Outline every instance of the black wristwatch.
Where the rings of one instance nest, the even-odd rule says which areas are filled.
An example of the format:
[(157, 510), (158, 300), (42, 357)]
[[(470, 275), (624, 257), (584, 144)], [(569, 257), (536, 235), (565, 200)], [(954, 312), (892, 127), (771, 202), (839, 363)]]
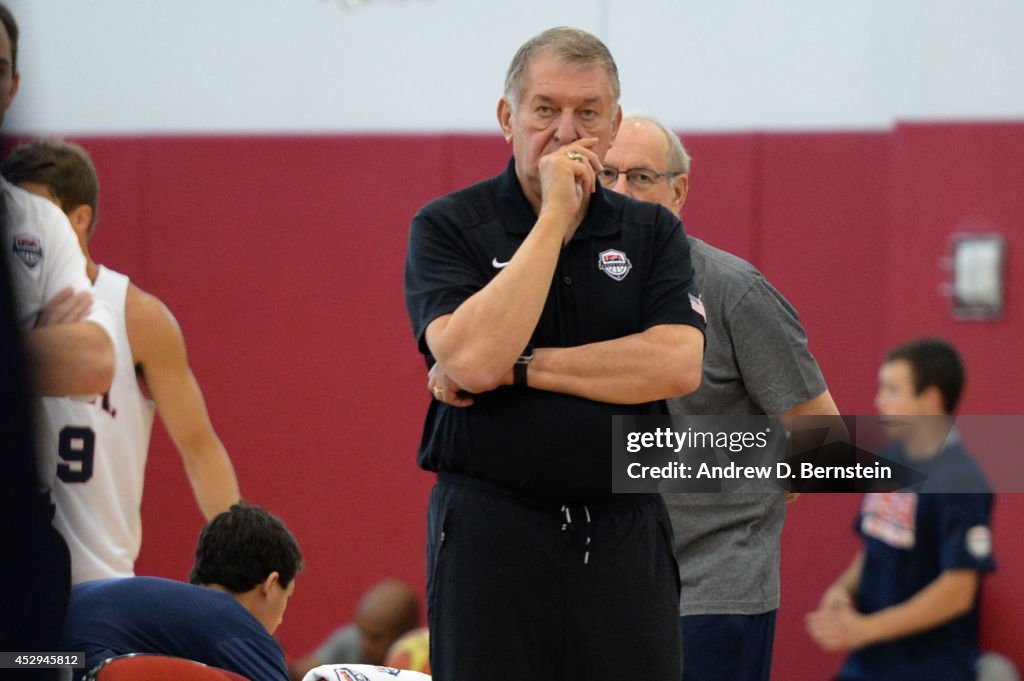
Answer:
[(528, 344), (523, 352), (514, 364), (513, 372), (514, 386), (521, 387), (527, 387), (527, 372), (529, 364), (533, 357), (534, 347), (532, 344)]

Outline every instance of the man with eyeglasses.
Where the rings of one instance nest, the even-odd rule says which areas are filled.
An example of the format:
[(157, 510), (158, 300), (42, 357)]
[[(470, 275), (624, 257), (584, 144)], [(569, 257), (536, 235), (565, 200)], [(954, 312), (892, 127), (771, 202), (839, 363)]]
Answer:
[(670, 521), (659, 494), (612, 494), (612, 416), (666, 414), (664, 399), (697, 388), (703, 352), (703, 317), (691, 299), (692, 272), (685, 235), (676, 217), (664, 209), (602, 190), (596, 176), (621, 120), (617, 68), (605, 44), (582, 30), (556, 27), (526, 42), (511, 61), (498, 111), (499, 124), (514, 153), (503, 174), (430, 202), (413, 218), (406, 265), (405, 298), (418, 346), (431, 369), (427, 384), (434, 398), (428, 411), (418, 457), (419, 466), (438, 473), (428, 512), (427, 584), (432, 673), (436, 681), (518, 681), (531, 678), (678, 680), (680, 665), (676, 604), (679, 577), (672, 554)]
[[(717, 496), (705, 493), (665, 494), (673, 524), (675, 549), (682, 586), (679, 606), (683, 643), (683, 679), (706, 681), (769, 681), (776, 612), (779, 604), (779, 545), (785, 514), (785, 494), (737, 491)], [(670, 413), (682, 415), (777, 414), (786, 415), (838, 415), (818, 365), (807, 347), (807, 338), (794, 309), (752, 264), (689, 235), (695, 277), (707, 314), (707, 341), (701, 386), (689, 395), (668, 400)], [(605, 158), (600, 176), (603, 186), (632, 197), (660, 204), (677, 214), (688, 196), (690, 159), (677, 136), (652, 118), (630, 117), (623, 121), (618, 135)]]

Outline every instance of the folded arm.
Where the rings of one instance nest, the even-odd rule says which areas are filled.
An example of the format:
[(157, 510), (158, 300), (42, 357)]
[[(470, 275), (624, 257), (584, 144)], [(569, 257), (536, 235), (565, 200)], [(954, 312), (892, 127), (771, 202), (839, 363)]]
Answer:
[(109, 334), (101, 325), (89, 318), (96, 304), (90, 290), (75, 290), (69, 286), (55, 294), (39, 313), (34, 328), (24, 335), (26, 351), (31, 367), (34, 391), (39, 396), (69, 396), (102, 394), (108, 390), (113, 379), (115, 363), (114, 346)]
[[(562, 247), (571, 237), (581, 220), (596, 182), (596, 173), (601, 167), (599, 158), (591, 149), (598, 140), (585, 138), (542, 157), (539, 166), (542, 194), (536, 222), (507, 265), (481, 289), (461, 303), (453, 313), (436, 318), (425, 329), (425, 339), (431, 354), (440, 362), (451, 379), (469, 393), (482, 393), (496, 388), (529, 342), (543, 311)], [(570, 159), (567, 154), (570, 149), (582, 155), (584, 163)]]
[(105, 393), (109, 388), (113, 379), (115, 361), (113, 343), (104, 329), (97, 324), (86, 321), (37, 327), (25, 333), (25, 345), (31, 368), (33, 391), (40, 396), (56, 396), (93, 395)]
[[(567, 348), (542, 348), (535, 350), (527, 375), (528, 386), (538, 389), (574, 395), (601, 402), (624, 404), (643, 403), (682, 395), (694, 391), (700, 384), (704, 340), (702, 332), (694, 326), (665, 324), (652, 327), (643, 332), (608, 341)], [(510, 371), (504, 378), (504, 384), (512, 384), (512, 375)]]
[(425, 337), (430, 353), (442, 364), (450, 377), (470, 393), (480, 393), (495, 389), (527, 345), (543, 310), (560, 250), (565, 227), (553, 218), (542, 216), (504, 269), (485, 286), (467, 299), (452, 313), (437, 318), (426, 327)]

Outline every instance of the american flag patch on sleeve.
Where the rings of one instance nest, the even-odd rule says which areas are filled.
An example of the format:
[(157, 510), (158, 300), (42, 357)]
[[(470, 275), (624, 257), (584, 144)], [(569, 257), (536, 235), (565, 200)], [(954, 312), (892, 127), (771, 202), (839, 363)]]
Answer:
[(702, 300), (699, 296), (689, 293), (691, 308), (702, 317), (702, 318), (706, 323), (706, 311)]

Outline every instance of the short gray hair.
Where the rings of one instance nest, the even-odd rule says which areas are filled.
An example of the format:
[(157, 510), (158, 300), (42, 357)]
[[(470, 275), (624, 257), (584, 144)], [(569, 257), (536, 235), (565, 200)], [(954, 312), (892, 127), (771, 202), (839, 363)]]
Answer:
[(540, 52), (548, 51), (568, 63), (587, 66), (602, 66), (608, 74), (613, 101), (618, 102), (621, 93), (617, 67), (608, 48), (597, 37), (583, 30), (569, 27), (555, 27), (547, 30), (529, 40), (520, 47), (513, 58), (506, 75), (504, 94), (505, 99), (514, 107), (518, 105), (524, 74), (531, 59)]
[(669, 129), (657, 119), (642, 113), (631, 113), (624, 116), (622, 123), (623, 125), (630, 121), (640, 121), (651, 125), (659, 129), (665, 135), (668, 146), (668, 161), (669, 167), (668, 172), (678, 172), (690, 174), (691, 158), (678, 135)]

